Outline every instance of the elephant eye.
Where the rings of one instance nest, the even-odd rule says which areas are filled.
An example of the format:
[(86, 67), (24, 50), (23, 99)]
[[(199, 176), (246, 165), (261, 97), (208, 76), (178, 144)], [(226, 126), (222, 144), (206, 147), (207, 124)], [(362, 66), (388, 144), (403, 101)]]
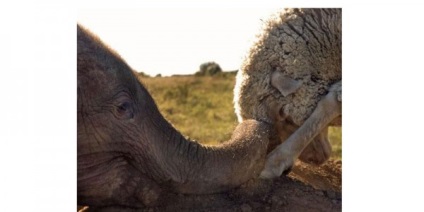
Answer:
[(117, 112), (124, 113), (129, 109), (129, 103), (127, 102), (123, 102), (125, 103), (120, 104), (117, 109), (119, 111)]
[(123, 102), (123, 103), (117, 105), (116, 110), (117, 114), (119, 118), (128, 119), (130, 119), (134, 117), (133, 111), (131, 103), (127, 102)]
[(134, 113), (132, 100), (128, 95), (124, 94), (125, 95), (121, 95), (115, 99), (115, 116), (119, 119), (130, 119), (134, 117)]

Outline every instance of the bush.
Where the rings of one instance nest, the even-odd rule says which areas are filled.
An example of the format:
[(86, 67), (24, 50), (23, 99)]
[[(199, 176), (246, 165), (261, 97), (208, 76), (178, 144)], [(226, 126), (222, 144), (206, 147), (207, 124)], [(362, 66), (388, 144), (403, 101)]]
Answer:
[(151, 76), (141, 71), (137, 73), (139, 74), (138, 75), (141, 77), (145, 78), (149, 78)]
[(195, 73), (195, 76), (213, 76), (223, 72), (220, 66), (215, 62), (207, 62), (202, 64), (201, 64), (199, 68), (199, 71)]

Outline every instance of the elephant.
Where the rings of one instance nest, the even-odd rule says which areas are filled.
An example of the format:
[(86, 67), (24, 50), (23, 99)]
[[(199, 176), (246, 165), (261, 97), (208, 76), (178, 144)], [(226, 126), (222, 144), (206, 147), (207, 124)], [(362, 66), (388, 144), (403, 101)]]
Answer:
[(187, 139), (163, 117), (153, 99), (136, 74), (117, 52), (108, 47), (95, 35), (77, 23), (77, 200), (79, 205), (100, 206), (118, 205), (133, 207), (145, 207), (154, 206), (160, 203), (162, 195), (168, 192), (187, 194), (207, 194), (224, 191), (234, 188), (253, 178), (257, 178), (264, 167), (272, 128), (269, 124), (255, 120), (245, 120), (236, 127), (230, 140), (218, 146), (206, 146)]

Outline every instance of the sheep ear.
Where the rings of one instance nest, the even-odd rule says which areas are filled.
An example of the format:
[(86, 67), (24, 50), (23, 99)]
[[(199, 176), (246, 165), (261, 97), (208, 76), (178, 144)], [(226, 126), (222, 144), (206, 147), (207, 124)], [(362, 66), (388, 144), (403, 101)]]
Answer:
[(271, 76), (271, 85), (280, 91), (280, 92), (284, 97), (294, 92), (299, 89), (302, 83), (302, 82), (295, 80), (289, 77), (285, 76), (279, 71), (274, 71)]

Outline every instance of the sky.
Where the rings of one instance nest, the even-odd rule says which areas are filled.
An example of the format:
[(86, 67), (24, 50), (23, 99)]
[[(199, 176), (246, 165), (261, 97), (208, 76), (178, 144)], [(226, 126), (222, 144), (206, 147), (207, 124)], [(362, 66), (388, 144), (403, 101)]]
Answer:
[(159, 74), (163, 76), (169, 76), (175, 74), (194, 74), (199, 68), (200, 64), (211, 61), (218, 63), (224, 71), (238, 70), (256, 35), (260, 32), (262, 21), (279, 9), (276, 5), (251, 4), (243, 7), (203, 5), (181, 6), (171, 6), (165, 7), (158, 5), (147, 5), (136, 8), (116, 8), (78, 9), (78, 23), (84, 26), (96, 34), (107, 44), (118, 52), (134, 70), (144, 72), (152, 76)]

